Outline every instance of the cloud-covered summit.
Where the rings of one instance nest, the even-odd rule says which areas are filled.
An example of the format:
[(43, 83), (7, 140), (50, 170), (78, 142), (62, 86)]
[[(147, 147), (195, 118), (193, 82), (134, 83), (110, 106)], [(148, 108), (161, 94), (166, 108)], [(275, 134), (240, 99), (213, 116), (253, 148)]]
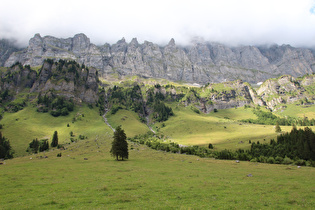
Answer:
[(178, 44), (186, 44), (196, 37), (201, 37), (208, 41), (220, 42), (225, 44), (236, 45), (240, 44), (247, 45), (272, 44), (289, 44), (295, 46), (304, 46), (311, 47), (315, 46), (315, 27), (314, 0), (254, 0), (241, 0), (237, 1), (231, 0), (216, 1), (212, 0), (179, 1), (173, 0), (148, 1), (140, 0), (129, 1), (125, 0), (107, 1), (58, 0), (48, 3), (37, 0), (13, 0), (0, 3), (0, 38), (15, 38), (20, 45), (26, 46), (30, 37), (37, 33), (59, 37), (67, 38), (82, 32), (88, 35), (93, 43), (99, 44), (112, 43), (124, 36), (128, 42), (135, 36), (141, 42), (148, 40), (161, 44), (167, 44), (170, 39), (174, 38)]

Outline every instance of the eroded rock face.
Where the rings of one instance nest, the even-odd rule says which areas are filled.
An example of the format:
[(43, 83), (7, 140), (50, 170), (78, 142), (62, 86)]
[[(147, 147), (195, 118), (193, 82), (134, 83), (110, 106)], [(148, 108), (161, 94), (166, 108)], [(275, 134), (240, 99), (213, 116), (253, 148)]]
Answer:
[(23, 51), (12, 53), (10, 57), (4, 62), (4, 66), (10, 66), (18, 61), (25, 65), (37, 66), (42, 65), (45, 58), (66, 59), (71, 59), (90, 67), (94, 67), (98, 69), (101, 76), (106, 78), (107, 74), (117, 73), (122, 76), (127, 75), (137, 75), (145, 77), (163, 78), (175, 81), (184, 81), (194, 83), (205, 84), (209, 82), (216, 82), (233, 81), (239, 79), (247, 82), (254, 83), (264, 81), (269, 78), (277, 77), (278, 75), (289, 74), (293, 76), (301, 76), (305, 74), (312, 74), (315, 70), (315, 60), (314, 55), (310, 49), (294, 48), (288, 45), (265, 47), (245, 46), (235, 47), (231, 47), (221, 44), (201, 41), (192, 43), (191, 45), (184, 47), (176, 45), (175, 40), (171, 39), (169, 43), (165, 46), (160, 46), (151, 42), (146, 41), (140, 45), (135, 37), (129, 44), (125, 39), (120, 40), (114, 45), (107, 44), (99, 46), (90, 43), (90, 39), (83, 34), (77, 34), (73, 38), (61, 39), (49, 36), (42, 37), (37, 33), (29, 42), (29, 46)]
[(41, 70), (37, 80), (34, 83), (31, 89), (31, 92), (44, 92), (52, 90), (56, 91), (58, 95), (62, 95), (69, 99), (71, 98), (75, 100), (83, 101), (89, 103), (95, 103), (99, 97), (97, 95), (98, 91), (98, 79), (97, 72), (95, 68), (88, 68), (90, 69), (80, 67), (80, 65), (76, 63), (68, 64), (53, 63), (49, 62), (45, 62)]
[(16, 93), (18, 93), (24, 89), (27, 88), (31, 88), (36, 80), (36, 73), (35, 71), (28, 68), (23, 68), (23, 66), (19, 65), (14, 65), (10, 70), (10, 72), (6, 72), (6, 74), (0, 74), (1, 81), (0, 82), (0, 91), (10, 90)]
[(12, 53), (22, 50), (15, 46), (13, 41), (4, 39), (1, 39), (0, 42), (0, 66), (4, 66), (5, 63)]
[(30, 92), (43, 93), (50, 92), (52, 91), (58, 95), (64, 96), (68, 99), (72, 99), (79, 102), (95, 103), (98, 99), (98, 84), (99, 84), (97, 72), (95, 68), (86, 68), (81, 66), (77, 63), (73, 62), (68, 63), (64, 61), (62, 62), (54, 62), (52, 60), (44, 62), (38, 74), (33, 70), (28, 67), (24, 67), (20, 64), (17, 64), (10, 68), (4, 73), (0, 73), (0, 91), (8, 90), (11, 92), (19, 93), (27, 88)]
[[(204, 100), (202, 100), (202, 105), (204, 112), (208, 113), (214, 110), (215, 109), (225, 109), (239, 107), (253, 103), (257, 105), (258, 104), (265, 104), (249, 85), (240, 80), (236, 80), (238, 81), (230, 82), (225, 82), (220, 85), (224, 87), (222, 91), (214, 91), (209, 97)], [(211, 85), (206, 88), (216, 90), (217, 88)], [(208, 102), (211, 101), (211, 103)]]
[(308, 87), (311, 87), (315, 82), (315, 75), (309, 75), (302, 77), (304, 78), (297, 79), (293, 77), (288, 75), (284, 75), (276, 79), (269, 79), (264, 82), (257, 91), (257, 93), (266, 104), (271, 110), (275, 110), (276, 106), (283, 104), (289, 103), (293, 103), (299, 100), (313, 100), (314, 97), (313, 94), (307, 91)]

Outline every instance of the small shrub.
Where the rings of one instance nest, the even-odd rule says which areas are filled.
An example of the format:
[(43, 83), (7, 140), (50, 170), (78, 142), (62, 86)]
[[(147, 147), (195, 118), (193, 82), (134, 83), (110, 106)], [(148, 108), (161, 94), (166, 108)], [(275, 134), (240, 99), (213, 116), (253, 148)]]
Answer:
[(284, 158), (282, 163), (288, 165), (293, 163), (293, 160), (292, 160), (288, 157), (287, 156)]
[(265, 163), (267, 162), (267, 158), (265, 156), (261, 156), (258, 158), (258, 162)]
[(278, 156), (275, 158), (275, 163), (277, 164), (281, 164), (283, 162), (283, 158)]
[(269, 157), (267, 160), (267, 163), (274, 164), (275, 164), (275, 159), (273, 157)]
[(200, 110), (197, 108), (193, 106), (191, 106), (191, 110), (198, 114), (200, 114)]
[(59, 144), (57, 145), (57, 149), (59, 149), (63, 148), (64, 150), (64, 146)]
[(298, 166), (305, 166), (306, 165), (306, 161), (301, 159), (299, 159), (295, 161), (294, 164)]

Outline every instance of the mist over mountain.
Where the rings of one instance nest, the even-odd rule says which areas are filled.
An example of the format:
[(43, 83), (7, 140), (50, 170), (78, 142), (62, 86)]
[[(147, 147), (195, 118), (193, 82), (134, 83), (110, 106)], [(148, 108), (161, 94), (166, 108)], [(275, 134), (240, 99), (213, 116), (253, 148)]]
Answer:
[(296, 77), (308, 74), (312, 74), (315, 70), (315, 53), (314, 49), (301, 48), (295, 48), (289, 45), (255, 46), (243, 46), (231, 47), (223, 44), (197, 40), (186, 46), (178, 46), (173, 38), (167, 45), (163, 46), (147, 41), (143, 43), (139, 43), (136, 38), (132, 39), (129, 43), (123, 38), (114, 44), (94, 45), (85, 34), (78, 34), (71, 38), (64, 39), (51, 36), (41, 36), (37, 34), (30, 39), (28, 47), (21, 50), (15, 47), (6, 40), (1, 40), (0, 47), (0, 65), (8, 67), (20, 61), (23, 65), (38, 66), (42, 65), (45, 59), (50, 58), (57, 60), (60, 59), (70, 59), (87, 66), (94, 67), (99, 70), (99, 75), (105, 78), (110, 75), (114, 74), (120, 77), (131, 75), (136, 75), (149, 78), (163, 78), (174, 81), (181, 81), (204, 84), (214, 82), (220, 82), (241, 79), (246, 82), (255, 83), (271, 78), (286, 74)]

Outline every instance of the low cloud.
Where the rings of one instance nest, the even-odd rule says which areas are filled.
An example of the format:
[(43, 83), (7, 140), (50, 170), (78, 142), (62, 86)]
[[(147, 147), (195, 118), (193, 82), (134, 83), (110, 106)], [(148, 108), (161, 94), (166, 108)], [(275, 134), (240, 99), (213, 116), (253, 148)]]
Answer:
[(184, 1), (171, 0), (149, 1), (139, 0), (129, 1), (125, 0), (105, 1), (57, 0), (47, 3), (36, 0), (12, 0), (2, 4), (0, 11), (0, 38), (15, 38), (20, 45), (26, 46), (29, 39), (39, 32), (42, 36), (49, 35), (64, 38), (72, 37), (78, 33), (84, 33), (90, 38), (92, 43), (100, 44), (116, 42), (124, 36), (128, 42), (136, 36), (141, 43), (146, 40), (164, 45), (173, 37), (178, 44), (184, 45), (197, 37), (210, 41), (219, 42), (232, 45), (245, 44), (243, 45), (278, 44), (290, 44), (294, 46), (302, 46), (311, 47), (315, 46), (315, 27), (314, 0), (308, 0), (303, 1), (297, 0), (242, 0), (236, 1), (232, 0), (212, 1), (206, 0)]

